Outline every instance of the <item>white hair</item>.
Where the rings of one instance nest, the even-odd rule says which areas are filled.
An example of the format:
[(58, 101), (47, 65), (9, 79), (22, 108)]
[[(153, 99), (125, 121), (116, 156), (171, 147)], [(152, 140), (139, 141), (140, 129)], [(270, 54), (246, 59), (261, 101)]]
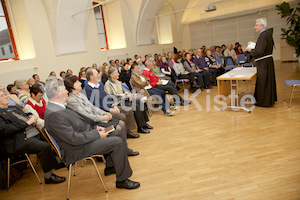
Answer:
[(267, 19), (265, 18), (259, 18), (255, 20), (257, 21), (255, 22), (259, 23), (259, 24), (264, 26), (265, 29), (267, 26)]
[(25, 81), (26, 83), (27, 81), (23, 79), (20, 80), (18, 80), (17, 79), (16, 84), (17, 89), (20, 89)]
[(56, 92), (61, 92), (64, 86), (57, 80), (59, 79), (47, 79), (47, 83), (45, 87), (46, 94), (49, 100), (53, 99), (56, 96)]

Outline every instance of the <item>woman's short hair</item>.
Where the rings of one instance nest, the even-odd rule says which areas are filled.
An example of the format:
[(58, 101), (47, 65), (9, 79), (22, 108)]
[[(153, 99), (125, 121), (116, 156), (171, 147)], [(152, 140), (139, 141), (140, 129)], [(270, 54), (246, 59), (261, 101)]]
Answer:
[(110, 67), (108, 71), (108, 75), (110, 79), (110, 75), (116, 71), (117, 69), (114, 67)]
[(21, 85), (22, 86), (25, 81), (26, 83), (26, 80), (22, 79), (21, 80), (17, 80), (16, 83), (16, 85), (17, 89), (21, 89)]
[(67, 91), (70, 93), (72, 92), (73, 89), (74, 91), (74, 84), (77, 80), (78, 82), (78, 77), (76, 76), (72, 76), (65, 78), (64, 83), (65, 86)]
[(176, 54), (174, 58), (174, 61), (177, 62), (177, 60), (183, 58), (178, 54)]
[(40, 85), (39, 84), (35, 84), (31, 87), (30, 88), (30, 94), (34, 93), (32, 94), (37, 95), (39, 93), (44, 93), (43, 90), (42, 90)]

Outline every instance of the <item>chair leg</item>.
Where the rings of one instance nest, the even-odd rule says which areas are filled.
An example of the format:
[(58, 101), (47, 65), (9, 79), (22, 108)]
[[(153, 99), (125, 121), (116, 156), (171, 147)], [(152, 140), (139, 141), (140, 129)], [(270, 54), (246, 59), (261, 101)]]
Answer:
[(291, 95), (290, 97), (289, 108), (291, 107), (292, 97), (293, 99), (293, 94), (295, 86), (296, 85), (293, 85)]
[(68, 182), (67, 195), (67, 200), (69, 200), (70, 185), (71, 180), (72, 168), (72, 164), (70, 164), (69, 167), (69, 173)]
[(286, 97), (288, 86), (286, 86), (285, 96), (284, 97), (284, 101), (286, 101)]
[(28, 155), (25, 153), (25, 155), (32, 169), (32, 170), (34, 173), (40, 184), (42, 184), (42, 183), (33, 165)]
[(106, 159), (105, 161), (104, 155), (101, 155), (101, 156), (103, 160), (104, 164), (106, 164)]
[(108, 192), (105, 185), (100, 173), (97, 167), (96, 163), (92, 157), (88, 157), (87, 159), (89, 159), (93, 162), (94, 166), (99, 178), (102, 183), (103, 186), (105, 190), (105, 192)]
[(9, 186), (10, 182), (9, 184), (10, 174), (10, 158), (8, 158), (7, 171), (7, 189), (9, 189)]
[(74, 175), (72, 176), (76, 176), (77, 163), (77, 161), (74, 166)]

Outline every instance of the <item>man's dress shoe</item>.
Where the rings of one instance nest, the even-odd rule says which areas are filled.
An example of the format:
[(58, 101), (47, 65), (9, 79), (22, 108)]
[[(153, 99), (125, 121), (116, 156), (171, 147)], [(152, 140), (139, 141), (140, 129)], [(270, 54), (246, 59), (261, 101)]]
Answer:
[(138, 138), (141, 137), (137, 134), (134, 134), (130, 131), (127, 131), (127, 138)]
[(145, 129), (142, 127), (138, 129), (138, 133), (150, 133), (150, 131)]
[(60, 183), (65, 181), (67, 179), (64, 177), (60, 177), (54, 174), (53, 174), (49, 177), (51, 178), (46, 179), (45, 177), (45, 184), (51, 184), (51, 183), (55, 184)]
[(146, 123), (145, 127), (144, 125), (143, 128), (146, 129), (153, 129), (153, 127)]
[(117, 180), (116, 185), (116, 187), (119, 188), (131, 189), (135, 189), (139, 187), (140, 187), (140, 183), (138, 182), (132, 181), (128, 179), (126, 179), (126, 180), (118, 182)]
[(135, 156), (139, 155), (139, 152), (138, 151), (134, 152), (134, 151), (130, 153), (128, 153), (128, 156)]

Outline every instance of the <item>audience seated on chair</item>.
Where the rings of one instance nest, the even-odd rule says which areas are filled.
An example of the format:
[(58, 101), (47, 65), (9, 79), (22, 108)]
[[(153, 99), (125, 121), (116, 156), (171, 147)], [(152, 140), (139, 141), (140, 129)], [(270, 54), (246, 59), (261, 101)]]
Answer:
[[(144, 76), (149, 78), (150, 80), (149, 84), (154, 88), (157, 88), (166, 91), (168, 91), (169, 94), (171, 94), (174, 100), (175, 104), (177, 104), (177, 103), (183, 106), (186, 105), (190, 104), (192, 102), (189, 100), (183, 100), (183, 99), (178, 93), (176, 87), (172, 81), (170, 81), (164, 80), (164, 82), (157, 77), (153, 72), (152, 69), (154, 65), (154, 63), (150, 61), (146, 61), (146, 66), (142, 74)], [(180, 102), (177, 102), (178, 101)]]
[(168, 107), (174, 109), (177, 107), (173, 106), (170, 107), (170, 103), (166, 97), (166, 94), (164, 90), (161, 90), (157, 88), (153, 88), (149, 83), (150, 79), (138, 73), (139, 69), (138, 65), (137, 64), (133, 64), (133, 65), (130, 70), (131, 70), (131, 80), (130, 80), (134, 89), (137, 93), (139, 93), (143, 91), (144, 96), (150, 97), (150, 95), (155, 95), (161, 98), (162, 100), (161, 107), (162, 105), (162, 110), (164, 113), (164, 114), (169, 116), (174, 114), (174, 112), (168, 110)]
[(240, 45), (238, 45), (236, 52), (235, 50), (236, 54), (237, 55), (241, 55), (241, 54), (245, 55), (242, 49), (242, 46)]
[(9, 103), (7, 93), (2, 90), (0, 92), (0, 154), (8, 156), (18, 155), (26, 153), (31, 154), (36, 154), (41, 164), (44, 174), (45, 180), (45, 184), (56, 183), (60, 183), (65, 181), (65, 177), (60, 177), (52, 173), (51, 169), (59, 167), (59, 165), (51, 148), (50, 144), (41, 140), (40, 132), (34, 125), (37, 121), (37, 117), (33, 115), (29, 117), (18, 107), (13, 106), (8, 108)]
[(197, 77), (197, 84), (201, 87), (203, 87), (203, 79), (201, 71), (203, 70), (199, 69), (191, 59), (192, 59), (192, 57), (190, 53), (185, 53), (185, 60), (183, 66), (184, 67), (186, 71), (194, 73), (194, 76)]
[(139, 68), (139, 72), (141, 75), (143, 71), (145, 67), (145, 65), (143, 63), (142, 59), (140, 57), (139, 59), (138, 57), (137, 62)]
[(38, 74), (35, 74), (31, 77), (34, 78), (35, 82), (36, 83), (42, 86), (43, 88), (45, 85), (45, 83), (41, 81), (40, 82), (40, 78)]
[(227, 49), (225, 50), (223, 54), (224, 54), (224, 57), (232, 57), (235, 64), (237, 61), (237, 56), (235, 50), (233, 49), (233, 45), (231, 44), (229, 44)]
[(221, 47), (220, 46), (216, 46), (216, 49), (214, 53), (212, 54), (215, 59), (224, 59), (224, 56), (221, 50)]
[(211, 50), (207, 50), (205, 60), (209, 68), (209, 71), (212, 75), (212, 84), (216, 85), (217, 81), (216, 83), (216, 77), (224, 73), (225, 71), (212, 55), (212, 54)]
[[(90, 125), (95, 125), (100, 126), (105, 128), (111, 126), (115, 127), (117, 129), (112, 133), (110, 133), (109, 136), (118, 136), (123, 139), (129, 156), (133, 156), (138, 155), (138, 152), (133, 152), (132, 148), (128, 150), (126, 141), (127, 137), (127, 133), (125, 124), (123, 121), (116, 118), (112, 118), (111, 114), (100, 109), (94, 106), (87, 98), (84, 94), (80, 93), (81, 88), (81, 84), (78, 80), (76, 76), (65, 78), (64, 82), (65, 86), (69, 93), (68, 98), (67, 108), (69, 108), (73, 110), (86, 119), (86, 122), (92, 124)], [(140, 135), (132, 135), (136, 137)]]
[(106, 159), (106, 174), (116, 173), (116, 188), (136, 189), (141, 185), (137, 182), (135, 182), (128, 179), (132, 174), (132, 170), (129, 164), (127, 153), (124, 146), (124, 141), (119, 137), (115, 136), (107, 137), (108, 135), (101, 126), (95, 128), (86, 122), (85, 119), (80, 116), (74, 111), (65, 107), (64, 103), (67, 103), (68, 93), (64, 86), (58, 86), (57, 82), (46, 85), (46, 92), (50, 100), (45, 113), (45, 126), (50, 133), (64, 152), (64, 159), (67, 165), (74, 163), (88, 156), (104, 154)]
[[(0, 85), (0, 90), (6, 93), (7, 93), (7, 94), (9, 98), (9, 106), (16, 106), (22, 109), (25, 105), (18, 97), (16, 94), (14, 94), (8, 93), (3, 85)], [(12, 83), (11, 85), (13, 85)]]
[(17, 89), (19, 89), (18, 97), (25, 105), (28, 100), (30, 96), (29, 90), (29, 86), (26, 80), (17, 80), (16, 85)]
[(108, 79), (108, 71), (110, 67), (106, 64), (103, 64), (102, 68), (100, 69), (102, 69), (101, 72), (102, 72), (101, 81), (104, 85)]
[(107, 98), (107, 95), (103, 88), (99, 83), (99, 76), (97, 70), (93, 70), (92, 69), (88, 70), (86, 75), (87, 77), (88, 83), (85, 89), (87, 97), (91, 103), (97, 107), (104, 111), (109, 112), (112, 114), (113, 118), (117, 118), (125, 122), (126, 123), (127, 131), (129, 134), (133, 134), (128, 130), (135, 128), (134, 115), (132, 109), (126, 107), (126, 111), (120, 106), (113, 104), (113, 100), (109, 98)]
[(44, 114), (46, 107), (46, 102), (43, 98), (44, 92), (43, 92), (38, 84), (34, 84), (30, 89), (30, 93), (31, 97), (30, 97), (25, 105), (24, 110), (25, 113), (30, 113), (37, 117), (38, 118), (37, 123), (42, 129), (44, 126)]
[(178, 79), (188, 79), (190, 82), (191, 88), (192, 90), (196, 90), (196, 89), (201, 87), (200, 84), (199, 86), (195, 80), (195, 76), (194, 72), (192, 72), (186, 71), (181, 62), (182, 57), (178, 54), (176, 54), (174, 58), (175, 64), (174, 62), (173, 68)]
[(209, 70), (207, 64), (203, 55), (203, 50), (201, 49), (197, 49), (196, 54), (196, 55), (193, 60), (193, 63), (201, 70), (200, 72), (202, 75), (204, 83), (204, 87), (205, 89), (209, 89), (210, 88), (209, 83), (210, 85), (210, 75)]
[(129, 63), (124, 63), (124, 66), (122, 66), (121, 71), (119, 78), (119, 81), (123, 82), (121, 83), (126, 83), (126, 84), (131, 92), (132, 89), (130, 83), (131, 74), (129, 68)]
[[(109, 79), (106, 83), (104, 89), (107, 94), (113, 96), (115, 106), (116, 105), (121, 105), (121, 107), (125, 106), (127, 107), (131, 107), (134, 113), (136, 123), (138, 127), (138, 132), (141, 133), (149, 133), (148, 129), (152, 129), (152, 127), (146, 123), (149, 121), (149, 120), (143, 103), (137, 99), (136, 100), (132, 94), (132, 93), (127, 92), (124, 90), (120, 81), (118, 81), (119, 75), (118, 71), (114, 68), (110, 68), (108, 73), (109, 77)], [(133, 104), (133, 100), (135, 101)]]

